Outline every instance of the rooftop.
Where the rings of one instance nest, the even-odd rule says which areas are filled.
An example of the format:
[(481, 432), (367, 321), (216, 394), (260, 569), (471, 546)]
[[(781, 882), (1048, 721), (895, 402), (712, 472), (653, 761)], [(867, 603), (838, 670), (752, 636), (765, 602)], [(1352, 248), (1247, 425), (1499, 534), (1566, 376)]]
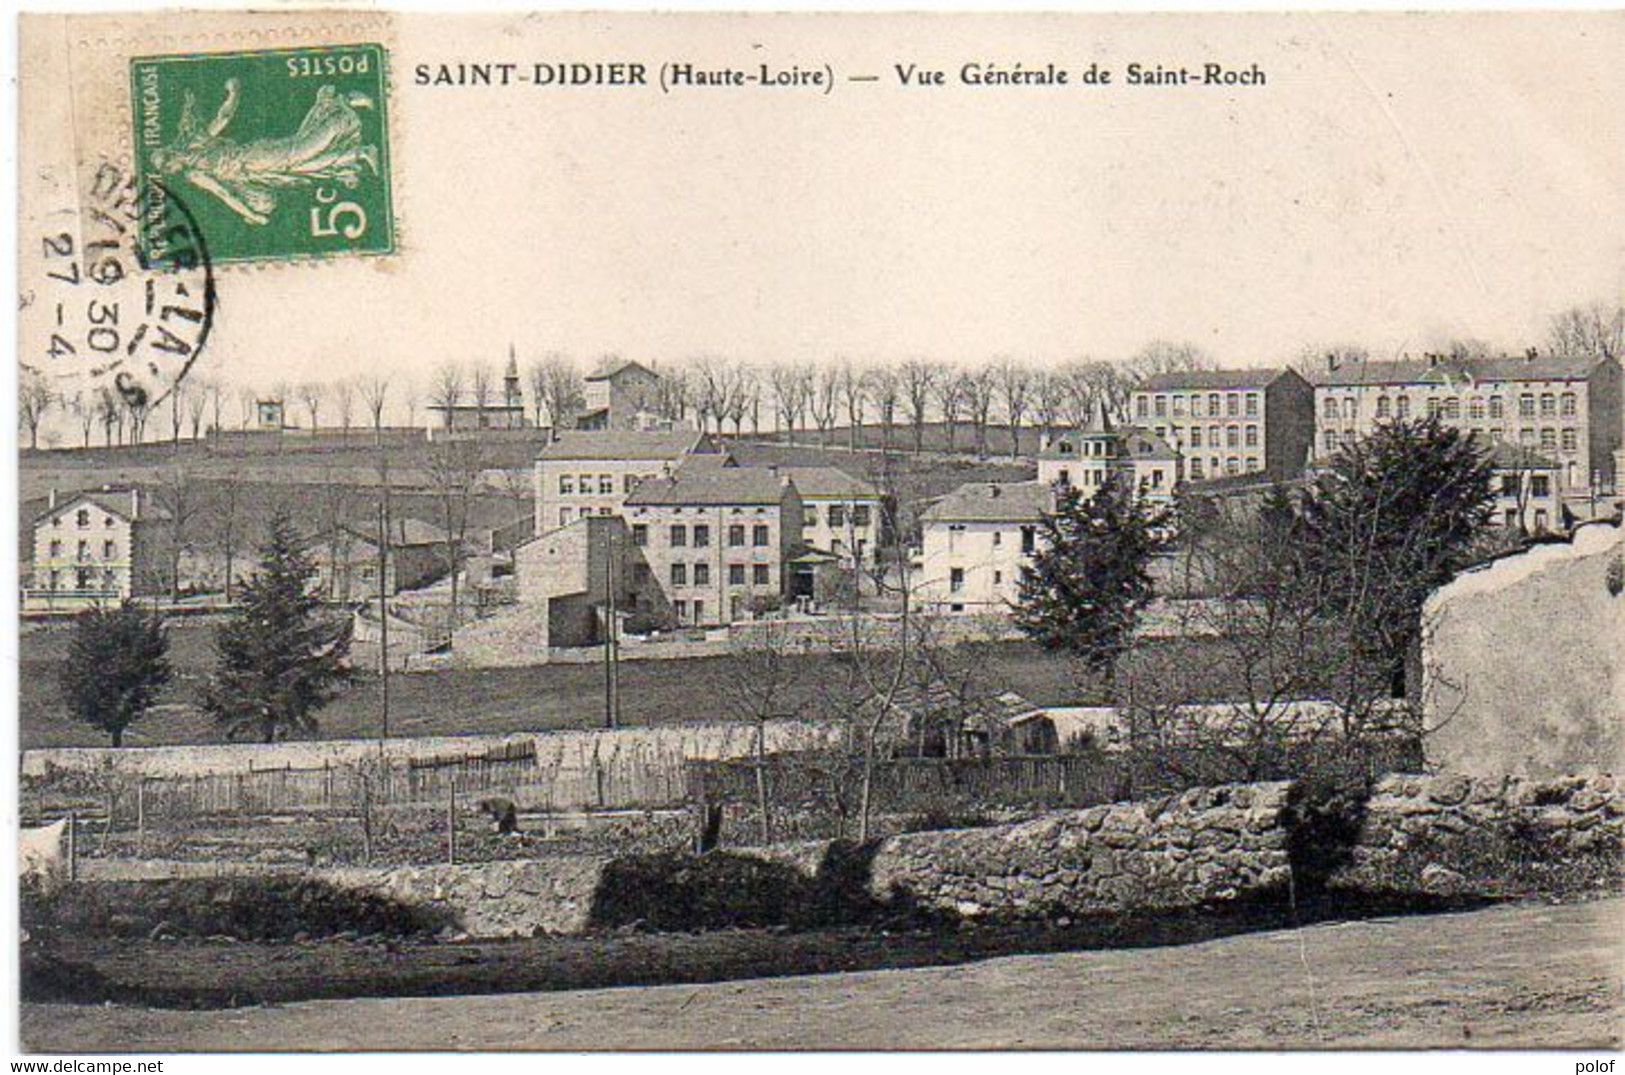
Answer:
[(1483, 381), (1584, 380), (1600, 362), (1587, 356), (1535, 355), (1471, 359), (1443, 356), (1342, 362), (1334, 369), (1323, 366), (1310, 372), (1309, 381), (1319, 387), (1378, 385), (1471, 383)]
[(695, 431), (643, 432), (615, 430), (566, 430), (558, 432), (556, 439), (538, 452), (537, 460), (674, 460), (688, 453), (717, 451), (715, 444)]
[(965, 484), (944, 497), (921, 515), (925, 522), (970, 522), (987, 521), (1034, 522), (1050, 509), (1052, 497), (1050, 486), (1039, 481), (999, 483), (979, 482)]
[(778, 472), (791, 478), (802, 496), (809, 498), (879, 498), (879, 493), (870, 483), (835, 467), (778, 467)]
[(599, 367), (587, 375), (584, 380), (589, 381), (610, 380), (625, 372), (633, 370), (640, 371), (650, 376), (658, 376), (655, 372), (642, 364), (631, 360), (617, 359)]
[(48, 504), (35, 514), (35, 520), (65, 513), (83, 500), (92, 503), (119, 519), (129, 522), (137, 520), (168, 519), (169, 513), (153, 503), (151, 495), (143, 490), (139, 494), (139, 513), (132, 511), (132, 493), (137, 493), (137, 486), (105, 486), (101, 489), (62, 492), (57, 494), (55, 508), (51, 508)]
[(670, 477), (646, 479), (638, 483), (626, 497), (625, 503), (628, 507), (649, 506), (777, 505), (781, 503), (787, 479), (770, 469), (758, 467), (706, 467), (697, 469), (685, 469)]
[(1256, 367), (1232, 369), (1173, 371), (1149, 375), (1136, 387), (1137, 391), (1217, 390), (1232, 389), (1264, 389), (1291, 371), (1279, 368)]

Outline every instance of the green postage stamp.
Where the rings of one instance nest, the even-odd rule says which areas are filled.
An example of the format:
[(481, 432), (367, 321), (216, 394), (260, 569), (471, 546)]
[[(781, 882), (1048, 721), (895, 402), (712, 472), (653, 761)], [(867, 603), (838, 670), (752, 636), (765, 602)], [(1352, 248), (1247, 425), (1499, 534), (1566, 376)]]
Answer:
[(385, 49), (379, 44), (357, 44), (138, 58), (131, 61), (135, 165), (148, 235), (162, 235), (164, 221), (184, 222), (204, 237), (212, 263), (259, 262), (394, 252), (395, 238), (389, 160)]

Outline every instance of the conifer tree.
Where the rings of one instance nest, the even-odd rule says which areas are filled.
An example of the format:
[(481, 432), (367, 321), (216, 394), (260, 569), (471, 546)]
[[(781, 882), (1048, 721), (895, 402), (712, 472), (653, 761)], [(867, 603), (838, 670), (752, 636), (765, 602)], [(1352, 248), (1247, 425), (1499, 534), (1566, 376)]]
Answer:
[(114, 608), (93, 607), (77, 616), (68, 655), (60, 673), (60, 687), (73, 717), (108, 734), (113, 747), (122, 746), (126, 729), (144, 716), (173, 676), (168, 659), (168, 636), (162, 620), (127, 601)]
[(204, 706), (231, 738), (254, 737), (266, 744), (295, 735), (311, 735), (317, 730), (316, 711), (330, 701), (351, 675), (347, 662), (352, 633), (348, 619), (324, 615), (313, 581), (315, 566), (303, 552), (289, 519), (280, 512), (272, 521), (256, 575), (241, 589), (239, 609), (216, 636), (217, 667), (204, 693)]
[(1031, 564), (1023, 566), (1015, 617), (1018, 627), (1047, 648), (1065, 650), (1081, 658), (1090, 670), (1111, 679), (1117, 658), (1128, 649), (1140, 617), (1154, 596), (1149, 567), (1153, 557), (1168, 545), (1169, 514), (1142, 499), (1125, 483), (1112, 475), (1091, 497), (1068, 485), (1058, 489), (1054, 511), (1043, 515)]

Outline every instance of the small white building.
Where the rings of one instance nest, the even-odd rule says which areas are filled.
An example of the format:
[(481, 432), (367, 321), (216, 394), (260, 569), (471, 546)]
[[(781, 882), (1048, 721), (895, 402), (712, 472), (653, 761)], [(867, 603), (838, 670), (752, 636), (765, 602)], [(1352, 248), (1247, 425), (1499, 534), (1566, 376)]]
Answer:
[(24, 590), (24, 610), (74, 610), (102, 603), (115, 603), (151, 589), (159, 569), (151, 524), (162, 516), (139, 488), (107, 489), (60, 494), (52, 489), (46, 507), (33, 521), (33, 586)]
[(961, 486), (922, 514), (922, 548), (920, 589), (923, 600), (943, 612), (1005, 612), (1016, 602), (1021, 568), (1036, 549), (1038, 526), (1044, 514), (1053, 508), (1053, 487), (1045, 481), (1007, 483), (978, 482)]
[(1063, 484), (1077, 489), (1085, 496), (1092, 496), (1112, 475), (1134, 489), (1145, 499), (1166, 504), (1172, 501), (1176, 488), (1183, 478), (1181, 454), (1164, 439), (1149, 430), (1133, 426), (1117, 427), (1103, 409), (1086, 428), (1058, 433), (1040, 448), (1038, 463), (1038, 478), (1043, 485)]

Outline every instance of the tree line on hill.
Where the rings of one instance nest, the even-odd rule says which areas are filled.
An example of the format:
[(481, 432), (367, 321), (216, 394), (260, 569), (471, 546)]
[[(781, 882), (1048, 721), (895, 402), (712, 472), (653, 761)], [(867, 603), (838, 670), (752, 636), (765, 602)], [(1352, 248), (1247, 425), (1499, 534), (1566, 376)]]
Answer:
[[(940, 423), (946, 440), (933, 448), (990, 455), (990, 430), (1007, 428), (1011, 455), (1023, 453), (1022, 430), (1052, 431), (1084, 424), (1099, 408), (1125, 419), (1127, 398), (1135, 382), (1154, 373), (1215, 367), (1214, 358), (1192, 343), (1155, 341), (1124, 361), (1086, 358), (1051, 366), (1008, 355), (968, 364), (912, 356), (900, 362), (841, 358), (817, 365), (744, 361), (718, 353), (647, 365), (662, 376), (635, 404), (651, 413), (711, 432), (758, 436), (769, 433), (790, 441), (811, 432), (827, 446), (843, 431), (847, 448), (861, 447), (863, 426), (878, 425), (883, 448), (926, 450), (929, 428)], [(62, 394), (37, 373), (25, 372), (19, 391), (19, 421), (33, 448), (52, 414), (68, 424), (66, 442), (89, 448), (98, 434), (104, 446), (201, 437), (209, 430), (249, 429), (256, 424), (259, 400), (276, 400), (313, 430), (355, 431), (384, 426), (386, 418), (417, 428), (429, 404), (449, 426), (453, 407), (488, 407), (506, 403), (502, 372), (494, 361), (441, 362), (421, 385), (408, 376), (369, 374), (334, 379), (230, 385), (218, 376), (197, 373), (169, 387), (157, 399), (125, 399), (107, 388)], [(536, 426), (570, 427), (584, 405), (582, 366), (571, 356), (552, 350), (520, 364), (522, 405)], [(1625, 358), (1625, 304), (1596, 302), (1564, 310), (1550, 319), (1543, 348), (1559, 354)], [(1306, 346), (1293, 364), (1301, 369), (1322, 366), (1328, 354), (1354, 359), (1368, 354), (1358, 343)], [(1465, 337), (1445, 344), (1446, 353), (1472, 356), (1492, 351), (1485, 342)], [(613, 366), (615, 356), (603, 356), (594, 366)]]

